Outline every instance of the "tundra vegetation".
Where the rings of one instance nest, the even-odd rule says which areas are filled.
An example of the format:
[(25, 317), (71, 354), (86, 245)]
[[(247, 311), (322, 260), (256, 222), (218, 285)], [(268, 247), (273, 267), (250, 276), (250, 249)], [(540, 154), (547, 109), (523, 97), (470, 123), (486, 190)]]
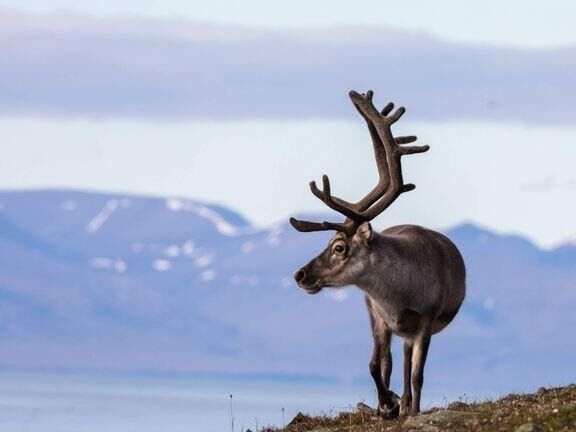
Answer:
[(334, 416), (309, 416), (300, 413), (283, 429), (269, 428), (265, 429), (261, 432), (399, 432), (416, 431), (437, 432), (441, 431), (466, 432), (500, 431), (505, 432), (537, 432), (576, 431), (576, 384), (563, 387), (547, 388), (541, 387), (533, 394), (511, 394), (497, 400), (475, 401), (459, 400), (440, 408), (432, 408), (415, 417), (391, 419), (384, 419), (361, 403), (354, 411), (340, 413)]

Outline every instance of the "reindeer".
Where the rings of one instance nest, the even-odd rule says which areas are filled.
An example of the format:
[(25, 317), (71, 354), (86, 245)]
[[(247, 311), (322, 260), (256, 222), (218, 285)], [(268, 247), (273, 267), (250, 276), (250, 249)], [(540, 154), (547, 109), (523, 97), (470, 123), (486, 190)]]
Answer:
[[(394, 137), (390, 128), (406, 111), (402, 106), (390, 115), (395, 105), (389, 103), (380, 113), (372, 103), (373, 91), (362, 94), (352, 91), (348, 95), (366, 122), (371, 136), (379, 177), (378, 183), (366, 196), (356, 203), (350, 203), (332, 195), (329, 178), (324, 174), (322, 191), (314, 181), (310, 183), (311, 192), (328, 206), (346, 217), (343, 223), (299, 221), (291, 217), (290, 222), (295, 229), (302, 232), (333, 230), (337, 232), (321, 254), (293, 274), (298, 286), (310, 294), (316, 294), (326, 287), (340, 287), (354, 284), (364, 292), (373, 335), (374, 347), (369, 369), (378, 393), (378, 412), (385, 417), (392, 418), (401, 415), (415, 415), (419, 413), (424, 368), (431, 337), (447, 326), (455, 317), (465, 296), (465, 265), (457, 248), (445, 235), (416, 225), (398, 225), (379, 233), (373, 232), (370, 222), (387, 208), (403, 193), (415, 189), (414, 184), (404, 184), (401, 168), (401, 156), (426, 152), (430, 146), (404, 146), (416, 140), (416, 136)], [(404, 366), (403, 378), (404, 388), (401, 398), (389, 389), (392, 368), (391, 341), (393, 334), (403, 338)]]

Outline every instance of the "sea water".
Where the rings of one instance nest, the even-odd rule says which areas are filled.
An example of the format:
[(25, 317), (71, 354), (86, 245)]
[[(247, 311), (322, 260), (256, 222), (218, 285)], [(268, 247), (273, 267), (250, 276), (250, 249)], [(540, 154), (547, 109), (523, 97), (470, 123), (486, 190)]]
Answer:
[(300, 411), (307, 413), (334, 415), (342, 411), (350, 411), (359, 400), (374, 405), (375, 393), (370, 384), (348, 384), (299, 380), (295, 381), (255, 379), (139, 376), (114, 374), (24, 372), (0, 371), (0, 432), (216, 432), (256, 430), (269, 425), (281, 426), (289, 421)]

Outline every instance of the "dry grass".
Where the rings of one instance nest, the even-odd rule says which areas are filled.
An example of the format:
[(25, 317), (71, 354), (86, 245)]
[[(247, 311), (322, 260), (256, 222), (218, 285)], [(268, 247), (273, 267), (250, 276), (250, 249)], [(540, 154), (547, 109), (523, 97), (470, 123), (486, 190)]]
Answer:
[(521, 425), (528, 431), (576, 431), (576, 384), (563, 387), (540, 389), (534, 394), (512, 394), (498, 400), (471, 403), (455, 402), (444, 408), (434, 408), (413, 419), (383, 420), (364, 411), (349, 413), (342, 413), (334, 417), (327, 416), (313, 417), (300, 414), (284, 429), (265, 429), (269, 432), (377, 432), (385, 431), (396, 432), (415, 430), (469, 432), (492, 431), (516, 431)]

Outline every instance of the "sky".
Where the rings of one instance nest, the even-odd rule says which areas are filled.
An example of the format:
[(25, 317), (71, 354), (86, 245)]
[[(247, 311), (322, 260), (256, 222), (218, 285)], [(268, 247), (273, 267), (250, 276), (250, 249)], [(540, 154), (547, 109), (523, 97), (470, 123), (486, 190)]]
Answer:
[(576, 42), (576, 33), (573, 29), (573, 18), (576, 13), (576, 4), (570, 0), (552, 0), (545, 3), (535, 1), (511, 0), (506, 1), (490, 0), (467, 2), (456, 0), (437, 0), (433, 2), (422, 0), (391, 1), (387, 0), (356, 0), (352, 6), (349, 2), (328, 0), (279, 2), (272, 2), (265, 0), (229, 0), (207, 1), (185, 0), (101, 0), (93, 2), (81, 2), (77, 0), (0, 0), (0, 7), (10, 8), (37, 13), (48, 13), (69, 11), (101, 17), (126, 16), (185, 19), (206, 23), (233, 24), (249, 27), (286, 28), (321, 27), (348, 24), (362, 26), (374, 26), (427, 32), (448, 40), (484, 44), (526, 47), (550, 47), (569, 46)]
[(542, 246), (550, 247), (575, 236), (576, 154), (576, 107), (573, 102), (576, 79), (576, 33), (572, 30), (576, 4), (566, 1), (541, 2), (373, 1), (344, 2), (186, 1), (117, 1), (81, 2), (69, 0), (0, 1), (0, 189), (43, 188), (68, 188), (195, 198), (232, 206), (257, 224), (268, 225), (295, 213), (325, 210), (310, 193), (306, 183), (329, 173), (336, 195), (350, 199), (362, 197), (377, 178), (367, 129), (346, 96), (350, 89), (375, 91), (375, 103), (383, 107), (390, 99), (407, 107), (407, 113), (394, 128), (398, 134), (414, 134), (433, 148), (427, 154), (411, 156), (404, 161), (405, 180), (418, 184), (416, 191), (404, 195), (375, 223), (378, 228), (397, 223), (417, 223), (439, 229), (469, 220), (499, 231), (525, 235)]

